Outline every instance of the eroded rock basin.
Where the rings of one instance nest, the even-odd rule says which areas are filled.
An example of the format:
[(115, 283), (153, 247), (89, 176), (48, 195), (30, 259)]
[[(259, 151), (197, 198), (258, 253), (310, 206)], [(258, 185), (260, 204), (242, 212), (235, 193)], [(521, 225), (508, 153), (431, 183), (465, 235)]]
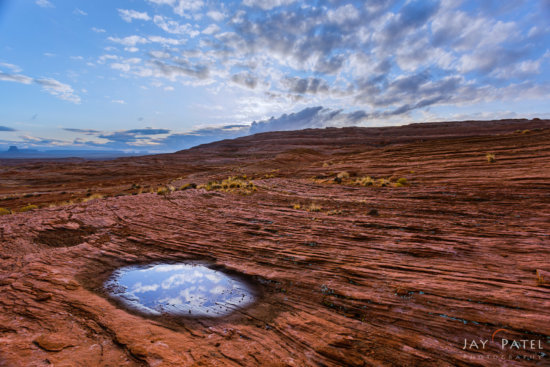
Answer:
[(144, 314), (156, 316), (161, 315), (169, 315), (209, 317), (218, 317), (227, 315), (240, 308), (250, 305), (255, 298), (249, 285), (233, 276), (198, 263), (177, 263), (175, 264), (152, 264), (144, 266), (130, 266), (121, 268), (115, 271), (112, 277), (106, 281), (105, 287), (111, 297), (116, 299), (129, 308)]

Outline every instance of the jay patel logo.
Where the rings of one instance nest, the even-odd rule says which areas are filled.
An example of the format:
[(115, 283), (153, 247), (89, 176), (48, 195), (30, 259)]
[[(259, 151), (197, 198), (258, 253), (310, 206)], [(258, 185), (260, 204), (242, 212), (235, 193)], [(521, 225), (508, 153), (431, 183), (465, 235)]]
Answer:
[[(499, 345), (502, 350), (535, 352), (542, 352), (546, 343), (543, 340), (526, 338), (518, 339), (509, 339), (504, 337), (509, 330), (504, 329), (497, 329), (492, 335), (490, 341)], [(489, 339), (469, 339), (465, 338), (462, 350), (483, 350), (489, 347)]]

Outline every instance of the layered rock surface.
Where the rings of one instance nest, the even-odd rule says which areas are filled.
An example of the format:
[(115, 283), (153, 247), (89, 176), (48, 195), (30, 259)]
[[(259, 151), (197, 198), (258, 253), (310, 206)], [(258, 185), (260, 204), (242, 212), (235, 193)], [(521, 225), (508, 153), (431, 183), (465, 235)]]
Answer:
[[(101, 161), (31, 161), (3, 162), (0, 179), (1, 206), (16, 210), (27, 201), (42, 208), (33, 211), (0, 216), (0, 366), (203, 366), (414, 365), (455, 366), (548, 365), (550, 350), (550, 289), (545, 275), (550, 271), (550, 123), (546, 121), (442, 123), (403, 127), (367, 129), (353, 128), (269, 133), (211, 144), (169, 155)], [(158, 317), (148, 318), (124, 308), (106, 295), (102, 283), (120, 266), (156, 262), (179, 262), (187, 260), (201, 260), (244, 275), (257, 285), (261, 295), (255, 304), (221, 319)], [(201, 183), (244, 174), (258, 187), (251, 195), (199, 188), (158, 195), (137, 188)], [(490, 338), (500, 328), (499, 338), (542, 340), (544, 351), (504, 350)], [(353, 178), (367, 176), (377, 178), (407, 178), (407, 186), (355, 186)], [(58, 206), (61, 200), (85, 198), (89, 191), (112, 197)], [(489, 339), (485, 349), (463, 349), (465, 339)], [(340, 183), (333, 178), (344, 170), (351, 178)], [(495, 154), (496, 161), (489, 164), (485, 153)]]

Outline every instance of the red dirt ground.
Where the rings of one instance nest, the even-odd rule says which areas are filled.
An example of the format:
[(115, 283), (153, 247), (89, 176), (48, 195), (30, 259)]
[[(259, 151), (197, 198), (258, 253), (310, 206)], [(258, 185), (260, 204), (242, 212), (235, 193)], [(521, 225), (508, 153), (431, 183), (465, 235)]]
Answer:
[[(101, 161), (69, 160), (0, 161), (0, 206), (15, 213), (0, 216), (0, 366), (414, 366), (550, 366), (550, 120), (508, 120), (504, 121), (415, 124), (401, 127), (327, 129), (269, 133), (214, 143), (172, 154)], [(258, 285), (261, 295), (254, 305), (222, 319), (146, 318), (125, 309), (107, 297), (101, 285), (117, 267), (131, 264), (198, 259), (244, 275)], [(201, 183), (246, 174), (258, 188), (252, 195), (200, 188), (159, 195), (148, 191), (167, 184)], [(540, 341), (543, 349), (500, 349), (500, 339)], [(388, 187), (353, 185), (356, 176), (392, 179)], [(477, 340), (479, 348), (463, 348), (465, 341)], [(22, 206), (34, 204), (40, 208), (22, 213)], [(397, 178), (407, 178), (408, 185), (396, 187)], [(79, 202), (98, 193), (106, 198)], [(344, 170), (349, 173), (339, 182), (334, 177)], [(493, 153), (497, 161), (489, 163), (485, 154)], [(489, 340), (483, 349), (479, 340)]]

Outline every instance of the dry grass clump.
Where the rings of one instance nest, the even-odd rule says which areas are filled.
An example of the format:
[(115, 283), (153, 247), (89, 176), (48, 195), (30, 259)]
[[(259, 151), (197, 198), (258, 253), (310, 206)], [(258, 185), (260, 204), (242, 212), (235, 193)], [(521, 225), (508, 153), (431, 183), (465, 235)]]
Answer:
[(157, 195), (166, 195), (170, 192), (168, 188), (169, 187), (160, 186), (162, 187), (158, 187), (156, 191)]
[(11, 214), (12, 213), (11, 210), (4, 208), (0, 208), (0, 216), (5, 215)]
[(38, 206), (29, 204), (29, 205), (23, 207), (18, 210), (20, 212), (26, 212), (38, 209)]
[(194, 183), (188, 183), (181, 186), (180, 186), (179, 190), (182, 191), (190, 189), (196, 189), (197, 187), (198, 186)]
[(338, 179), (339, 178), (342, 179), (348, 179), (350, 176), (349, 172), (345, 171), (343, 171), (337, 174)]
[(290, 205), (292, 206), (292, 208), (296, 210), (304, 210), (310, 212), (320, 212), (322, 211), (322, 207), (320, 205), (313, 203), (312, 203), (308, 205), (303, 205), (299, 203), (294, 203)]
[(490, 163), (494, 163), (496, 160), (495, 154), (489, 153), (487, 153), (486, 156), (487, 162)]
[(322, 209), (322, 207), (314, 203), (313, 203), (306, 207), (305, 209), (310, 212), (320, 212)]
[(97, 194), (92, 194), (89, 196), (83, 199), (82, 202), (85, 203), (91, 201), (91, 200), (100, 199), (104, 198), (104, 196), (96, 193)]
[(394, 186), (396, 187), (400, 187), (409, 186), (408, 180), (405, 178), (398, 178)]
[(355, 184), (362, 186), (374, 186), (376, 182), (374, 179), (369, 176), (365, 176), (365, 177), (358, 178), (355, 182)]
[(343, 179), (337, 176), (334, 181), (338, 183), (349, 184), (349, 185), (369, 187), (391, 187), (389, 186), (398, 187), (403, 187), (411, 185), (405, 177), (400, 178), (395, 177), (385, 178), (380, 178), (376, 179), (370, 176), (366, 176), (360, 177)]
[(165, 196), (177, 190), (176, 189), (173, 185), (168, 185), (166, 186), (162, 186), (157, 188), (156, 192), (158, 195), (162, 195)]
[(381, 178), (377, 180), (375, 185), (379, 187), (385, 187), (390, 186), (391, 182), (389, 179)]
[(203, 188), (209, 191), (215, 190), (220, 191), (237, 193), (246, 195), (251, 194), (257, 190), (257, 188), (254, 183), (248, 180), (246, 175), (240, 176), (229, 177), (221, 181), (211, 181), (204, 185), (199, 186), (199, 188)]

